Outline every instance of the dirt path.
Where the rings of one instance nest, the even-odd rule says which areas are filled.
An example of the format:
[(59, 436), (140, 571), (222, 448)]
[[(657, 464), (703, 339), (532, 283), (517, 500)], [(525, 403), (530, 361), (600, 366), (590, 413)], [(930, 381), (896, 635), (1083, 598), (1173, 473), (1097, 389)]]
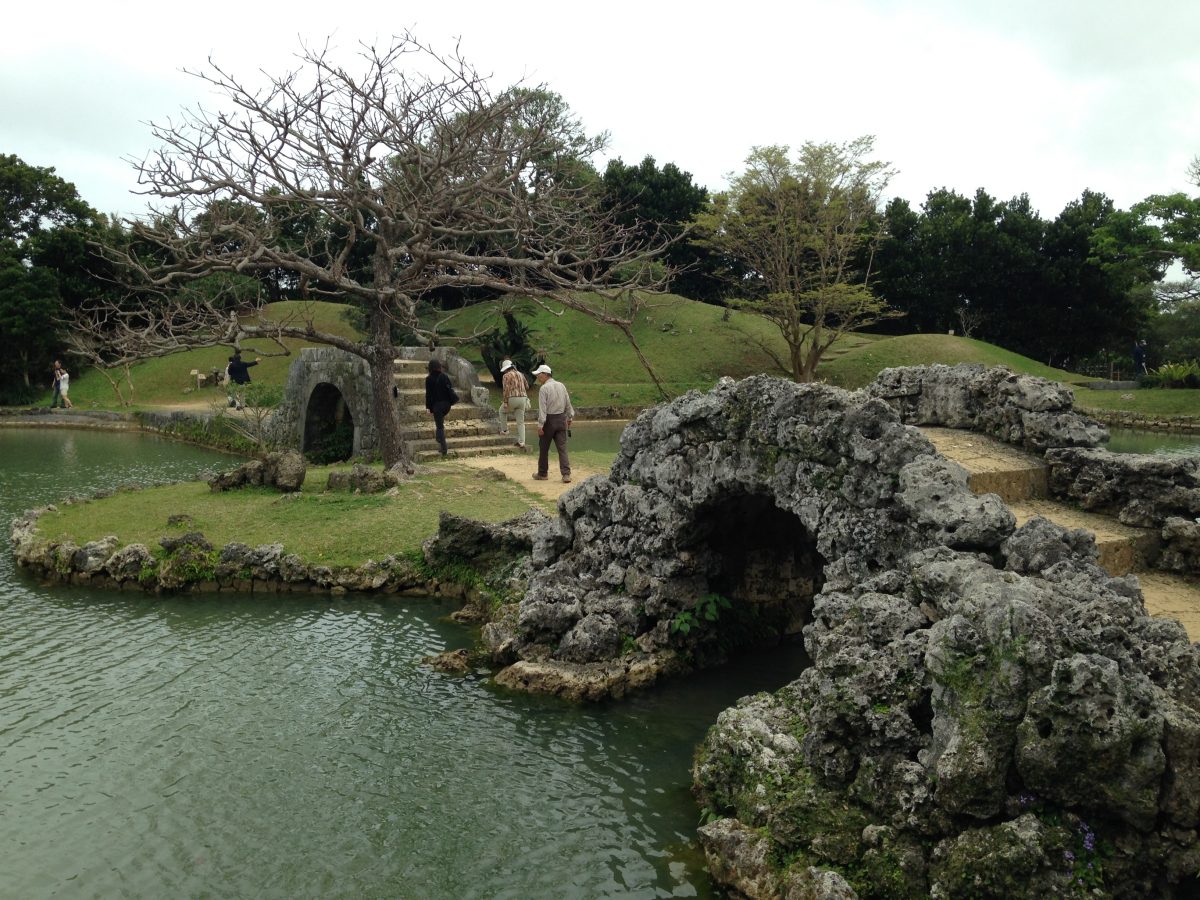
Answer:
[(470, 457), (456, 460), (455, 464), (478, 469), (492, 468), (500, 471), (509, 479), (518, 483), (530, 491), (554, 502), (565, 492), (576, 486), (590, 476), (598, 474), (607, 474), (607, 470), (603, 470), (576, 465), (572, 467), (572, 483), (563, 485), (553, 463), (550, 477), (545, 481), (536, 481), (531, 476), (536, 470), (537, 462), (536, 453), (528, 452), (523, 454), (511, 454), (483, 457)]

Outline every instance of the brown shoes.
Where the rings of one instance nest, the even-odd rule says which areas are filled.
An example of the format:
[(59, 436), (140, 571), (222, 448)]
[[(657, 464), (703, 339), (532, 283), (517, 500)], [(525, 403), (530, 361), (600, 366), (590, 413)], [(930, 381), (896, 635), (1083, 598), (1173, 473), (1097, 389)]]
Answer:
[(548, 479), (548, 476), (543, 474), (534, 473), (532, 476), (533, 479), (543, 481)]
[(569, 476), (564, 476), (562, 479), (562, 483), (570, 483), (573, 479)]

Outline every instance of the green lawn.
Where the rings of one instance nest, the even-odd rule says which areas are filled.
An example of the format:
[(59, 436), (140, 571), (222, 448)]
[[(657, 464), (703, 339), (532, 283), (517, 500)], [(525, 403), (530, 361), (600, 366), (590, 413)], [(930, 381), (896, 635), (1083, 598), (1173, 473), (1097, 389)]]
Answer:
[[(80, 544), (115, 533), (123, 544), (142, 543), (155, 550), (161, 536), (199, 530), (216, 547), (235, 541), (254, 546), (282, 541), (287, 552), (298, 554), (305, 562), (335, 566), (356, 566), (367, 560), (418, 550), (424, 540), (437, 533), (439, 513), (445, 511), (484, 521), (501, 521), (522, 514), (533, 505), (551, 513), (555, 506), (512, 481), (491, 481), (476, 471), (448, 464), (431, 467), (431, 472), (400, 485), (395, 496), (381, 494), (321, 493), (331, 467), (310, 467), (303, 491), (289, 496), (264, 487), (212, 493), (205, 482), (190, 482), (116, 493), (103, 499), (63, 506), (39, 518), (39, 534), (50, 540), (69, 540)], [(186, 512), (193, 520), (188, 526), (167, 527), (168, 516)]]
[(839, 355), (836, 345), (829, 359), (819, 367), (818, 374), (830, 383), (851, 389), (862, 387), (869, 383), (885, 368), (933, 364), (979, 363), (987, 366), (1004, 365), (1017, 372), (1069, 383), (1077, 383), (1086, 379), (1074, 373), (1045, 366), (1033, 360), (981, 341), (944, 334), (913, 334), (904, 336), (881, 337), (849, 347)]
[[(726, 322), (723, 308), (671, 295), (650, 300), (634, 322), (634, 336), (672, 397), (694, 388), (708, 389), (722, 376), (742, 377), (766, 371), (779, 372), (760, 344), (765, 343), (782, 354), (785, 348), (776, 330), (762, 319), (733, 311)], [(520, 302), (512, 306), (520, 320), (531, 328), (534, 346), (544, 354), (556, 377), (569, 386), (575, 406), (642, 406), (659, 402), (660, 396), (625, 336), (613, 327), (597, 323), (581, 313), (567, 310), (558, 316), (532, 303)], [(503, 324), (494, 307), (482, 305), (465, 309), (450, 320), (448, 327), (459, 336)], [(478, 349), (465, 345), (460, 352), (480, 366), (483, 382), (490, 385), (490, 378), (483, 369)]]
[[(134, 409), (145, 409), (204, 400), (220, 404), (224, 397), (224, 391), (210, 387), (195, 391), (195, 378), (190, 374), (193, 369), (206, 373), (225, 368), (230, 352), (225, 346), (178, 352), (166, 357), (147, 360), (132, 367), (131, 372), (134, 388)], [(280, 347), (265, 339), (245, 342), (243, 355), (248, 361), (262, 355), (262, 361), (250, 370), (252, 380), (281, 385), (286, 381), (288, 370), (299, 348), (315, 345), (310, 342), (290, 340), (284, 342), (293, 355), (266, 356), (262, 354), (282, 354)], [(119, 408), (117, 398), (108, 382), (99, 372), (81, 367), (79, 363), (68, 358), (65, 362), (71, 372), (70, 398), (80, 408)], [(284, 302), (268, 305), (268, 317), (279, 321), (299, 313), (302, 307), (310, 311), (316, 328), (347, 337), (358, 336), (344, 317), (347, 306), (324, 302), (299, 303)], [(48, 388), (40, 401), (48, 406), (52, 393)], [(111, 377), (121, 380), (124, 376), (120, 370), (110, 370)]]
[(1200, 417), (1200, 389), (1138, 389), (1127, 391), (1097, 390), (1075, 387), (1076, 406), (1082, 410), (1091, 410), (1111, 412), (1125, 412), (1150, 418)]

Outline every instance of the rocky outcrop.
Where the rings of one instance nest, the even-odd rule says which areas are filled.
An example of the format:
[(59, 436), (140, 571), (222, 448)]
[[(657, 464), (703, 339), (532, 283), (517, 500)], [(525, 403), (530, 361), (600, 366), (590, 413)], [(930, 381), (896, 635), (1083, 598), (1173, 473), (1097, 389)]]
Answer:
[(401, 483), (405, 478), (390, 470), (379, 470), (371, 466), (355, 463), (349, 471), (331, 471), (327, 478), (326, 491), (347, 491), (361, 493), (381, 493)]
[(1064, 385), (1041, 378), (1017, 374), (1003, 367), (963, 364), (954, 366), (938, 365), (884, 369), (865, 390), (866, 395), (883, 399), (899, 411), (902, 421), (909, 424), (968, 429), (989, 435), (1007, 443), (1038, 452), (1054, 447), (1094, 447), (1108, 440), (1108, 432), (1097, 422), (1073, 411), (1073, 392)]
[(267, 452), (262, 459), (251, 460), (231, 470), (215, 474), (208, 481), (211, 491), (218, 492), (249, 486), (268, 486), (287, 493), (299, 491), (306, 475), (306, 464), (303, 456), (296, 449)]
[(1115, 515), (1124, 525), (1159, 528), (1172, 516), (1195, 518), (1200, 515), (1200, 457), (1163, 454), (1118, 454), (1098, 449), (1058, 449), (1046, 453), (1050, 488), (1054, 495), (1068, 499), (1085, 509)]
[[(895, 409), (878, 399), (822, 385), (798, 385), (760, 376), (740, 382), (725, 380), (711, 393), (692, 393), (639, 416), (624, 432), (620, 453), (608, 478), (591, 478), (559, 500), (560, 517), (537, 528), (532, 545), (533, 575), (516, 617), (516, 632), (505, 647), (525, 663), (500, 679), (575, 696), (618, 695), (665, 672), (717, 662), (743, 645), (797, 635), (812, 615), (813, 599), (822, 587), (847, 587), (893, 567), (912, 550), (935, 545), (994, 554), (1015, 525), (1012, 515), (996, 497), (972, 495), (963, 469), (939, 456), (919, 432), (900, 423)], [(562, 672), (562, 689), (554, 687), (554, 671)], [(580, 689), (591, 671), (596, 684)]]
[[(695, 775), (698, 796), (711, 815), (730, 821), (723, 833), (751, 833), (763, 843), (748, 865), (751, 880), (765, 880), (755, 859), (781, 860), (756, 896), (784, 896), (786, 880), (813, 867), (841, 872), (860, 896), (896, 897), (1015, 896), (1082, 896), (1096, 888), (1106, 897), (1190, 896), (1200, 865), (1200, 652), (1176, 622), (1147, 617), (1134, 579), (1111, 579), (1093, 563), (1091, 548), (1056, 526), (1040, 520), (1015, 532), (1002, 546), (1002, 565), (943, 547), (914, 552), (902, 565), (851, 588), (821, 592), (804, 639), (813, 665), (778, 693), (748, 698), (722, 714), (698, 754)], [(722, 855), (721, 843), (704, 840), (711, 857)], [(725, 857), (715, 867), (744, 865)]]
[(1111, 453), (1103, 449), (1053, 449), (1046, 454), (1051, 492), (1088, 510), (1112, 515), (1128, 526), (1157, 529), (1160, 534), (1163, 549), (1154, 564), (1161, 568), (1186, 573), (1200, 573), (1200, 457), (1164, 454), (1143, 455)]
[[(501, 684), (584, 700), (621, 696), (662, 676), (717, 662), (738, 646), (802, 636), (808, 662), (798, 679), (773, 694), (757, 694), (722, 714), (697, 755), (694, 784), (708, 820), (700, 835), (716, 879), (751, 897), (1191, 896), (1200, 866), (1200, 654), (1178, 623), (1147, 616), (1135, 578), (1110, 578), (1097, 564), (1093, 537), (1037, 518), (1019, 529), (997, 497), (971, 495), (963, 472), (900, 420), (910, 415), (875, 394), (752, 377), (646, 411), (627, 428), (611, 476), (591, 478), (559, 500), (559, 518), (543, 522), (533, 533), (528, 591), (489, 626)], [(922, 393), (896, 392), (919, 418), (979, 426), (1033, 448), (1098, 438), (1092, 427), (1061, 406), (1063, 397), (1001, 374), (919, 380)], [(1010, 399), (989, 405), (972, 394), (989, 384)], [(902, 372), (890, 377), (893, 387), (917, 383)]]

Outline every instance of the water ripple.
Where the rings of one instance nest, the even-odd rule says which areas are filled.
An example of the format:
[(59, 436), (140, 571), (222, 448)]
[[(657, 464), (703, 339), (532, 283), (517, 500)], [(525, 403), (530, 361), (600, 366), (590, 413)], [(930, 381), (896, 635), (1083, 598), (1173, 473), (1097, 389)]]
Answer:
[[(429, 601), (362, 598), (152, 597), (40, 586), (12, 569), (10, 557), (0, 567), (0, 845), (0, 886), (12, 897), (141, 897), (182, 896), (470, 898), (708, 896), (711, 891), (693, 840), (697, 811), (688, 791), (691, 751), (718, 709), (738, 693), (737, 677), (675, 688), (613, 707), (581, 707), (500, 691), (484, 675), (449, 676), (420, 664), (423, 656), (470, 644), (471, 634), (443, 618), (451, 609)], [(0, 519), (54, 498), (51, 492), (111, 484), (132, 475), (156, 480), (211, 465), (213, 459), (151, 441), (140, 458), (129, 435), (76, 435), (61, 449), (62, 433), (39, 436), (25, 458), (0, 429)]]

